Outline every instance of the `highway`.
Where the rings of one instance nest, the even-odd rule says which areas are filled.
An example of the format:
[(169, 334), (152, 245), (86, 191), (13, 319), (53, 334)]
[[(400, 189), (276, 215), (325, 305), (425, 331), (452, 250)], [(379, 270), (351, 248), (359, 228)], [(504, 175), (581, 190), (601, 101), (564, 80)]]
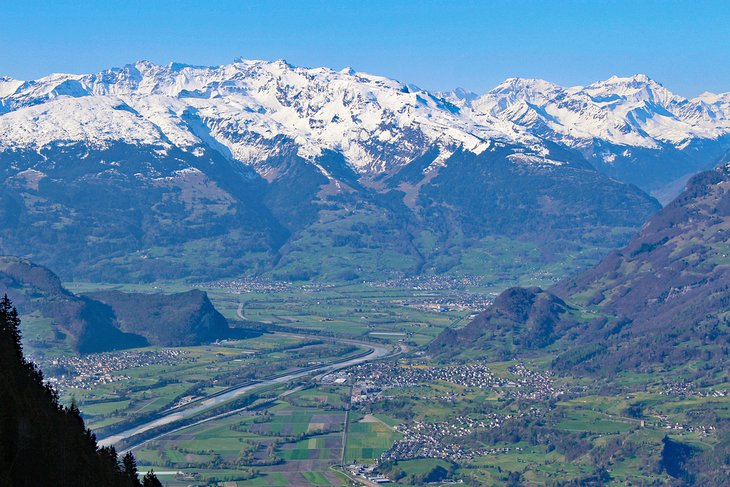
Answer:
[[(121, 441), (161, 426), (169, 425), (191, 417), (243, 395), (250, 393), (258, 389), (280, 384), (312, 374), (325, 374), (346, 367), (390, 356), (394, 356), (400, 353), (399, 349), (383, 345), (351, 340), (337, 339), (337, 343), (348, 343), (364, 347), (371, 351), (352, 358), (335, 360), (316, 366), (297, 370), (230, 389), (221, 393), (211, 395), (184, 406), (178, 407), (163, 413), (160, 417), (129, 429), (98, 440), (99, 446), (108, 446), (113, 445)], [(302, 336), (285, 333), (274, 333), (283, 336)], [(316, 336), (316, 338), (324, 340), (334, 340), (327, 337)], [(137, 445), (127, 445), (128, 449)], [(149, 437), (144, 441), (150, 441)]]

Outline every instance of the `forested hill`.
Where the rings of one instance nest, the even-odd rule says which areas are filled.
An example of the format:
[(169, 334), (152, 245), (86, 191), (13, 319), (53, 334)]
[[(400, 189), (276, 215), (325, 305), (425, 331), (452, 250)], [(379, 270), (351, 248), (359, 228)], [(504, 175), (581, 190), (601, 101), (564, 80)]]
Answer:
[(73, 405), (66, 407), (61, 406), (53, 389), (43, 383), (42, 373), (31, 363), (24, 358), (20, 341), (20, 319), (7, 296), (0, 303), (0, 411), (0, 485), (18, 487), (54, 486), (63, 487), (142, 487), (162, 486), (153, 475), (147, 475), (142, 483), (138, 478), (134, 456), (128, 454), (120, 459), (113, 447), (99, 448), (94, 435), (86, 428), (77, 408)]
[(624, 248), (611, 253), (596, 267), (560, 283), (553, 291), (572, 303), (591, 308), (609, 318), (598, 321), (579, 334), (579, 341), (601, 344), (608, 352), (592, 358), (593, 366), (604, 371), (640, 367), (652, 364), (677, 365), (699, 360), (705, 368), (726, 370), (730, 355), (730, 321), (728, 316), (730, 281), (730, 166), (726, 165), (694, 177), (680, 196), (647, 222), (637, 236)]
[[(68, 351), (87, 353), (137, 347), (146, 345), (177, 346), (197, 345), (230, 336), (228, 322), (215, 308), (204, 291), (195, 290), (171, 294), (126, 293), (115, 291), (98, 292), (87, 296), (75, 294), (64, 288), (58, 276), (49, 269), (24, 259), (11, 256), (0, 256), (0, 295), (7, 293), (24, 318), (27, 332), (24, 343), (31, 352), (51, 346), (63, 347)], [(33, 325), (33, 319), (40, 322)]]

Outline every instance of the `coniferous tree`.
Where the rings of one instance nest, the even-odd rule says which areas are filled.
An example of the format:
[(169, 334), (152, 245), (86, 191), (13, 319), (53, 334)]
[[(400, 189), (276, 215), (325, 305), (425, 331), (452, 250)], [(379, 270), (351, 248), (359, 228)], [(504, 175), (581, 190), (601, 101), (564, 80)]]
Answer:
[(131, 452), (127, 452), (122, 458), (122, 466), (124, 474), (130, 479), (134, 487), (141, 487), (142, 485), (138, 477), (138, 471), (136, 463), (136, 460)]
[(112, 447), (99, 448), (94, 434), (85, 426), (79, 410), (74, 401), (69, 407), (60, 406), (56, 391), (43, 381), (43, 375), (37, 367), (23, 357), (19, 317), (10, 300), (5, 295), (0, 301), (0, 486), (31, 487), (51, 485), (61, 487), (141, 487), (134, 458), (130, 452), (119, 462), (116, 450)]
[(143, 487), (162, 487), (162, 483), (160, 481), (156, 476), (153, 470), (150, 470), (144, 477), (142, 483)]

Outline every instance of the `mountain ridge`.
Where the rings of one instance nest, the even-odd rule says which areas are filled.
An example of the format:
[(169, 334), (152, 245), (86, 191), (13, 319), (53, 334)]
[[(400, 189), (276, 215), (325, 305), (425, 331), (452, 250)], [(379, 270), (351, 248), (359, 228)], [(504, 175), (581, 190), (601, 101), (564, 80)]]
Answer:
[[(67, 280), (77, 276), (110, 281), (198, 278), (215, 270), (214, 278), (250, 274), (329, 278), (345, 269), (347, 275), (371, 277), (387, 271), (406, 275), (426, 271), (447, 272), (461, 265), (466, 248), (489, 247), (495, 238), (521, 239), (532, 246), (538, 262), (560, 259), (557, 254), (589, 252), (591, 260), (626, 240), (660, 205), (635, 186), (661, 176), (657, 184), (694, 172), (727, 152), (721, 140), (693, 139), (688, 149), (611, 146), (604, 150), (633, 153), (607, 168), (595, 164), (590, 147), (561, 139), (547, 104), (566, 90), (556, 85), (513, 79), (503, 86), (503, 112), (478, 113), (479, 99), (463, 92), (458, 103), (409, 84), (348, 69), (298, 68), (284, 62), (240, 61), (214, 68), (142, 62), (89, 75), (52, 75), (32, 82), (5, 82), (0, 104), (0, 159), (4, 184), (0, 186), (0, 246), (3, 253), (28, 257), (55, 269)], [(330, 243), (338, 250), (323, 263), (315, 250)], [(514, 93), (527, 87), (535, 99), (528, 105)], [(628, 95), (650, 82), (641, 78), (628, 83)], [(652, 119), (634, 121), (638, 128)]]
[[(347, 69), (338, 71), (327, 68), (299, 68), (280, 60), (274, 62), (241, 60), (222, 66), (192, 66), (174, 62), (164, 66), (145, 61), (86, 75), (54, 74), (32, 81), (6, 80), (0, 93), (0, 141), (7, 147), (42, 147), (52, 140), (62, 140), (64, 132), (71, 140), (118, 141), (154, 143), (193, 149), (203, 141), (186, 118), (193, 116), (234, 159), (251, 165), (262, 175), (271, 169), (259, 163), (280, 150), (271, 138), (280, 134), (292, 140), (300, 156), (311, 161), (326, 150), (339, 151), (358, 174), (373, 176), (402, 168), (432, 145), (447, 153), (457, 147), (478, 153), (488, 148), (491, 140), (537, 149), (545, 139), (578, 149), (600, 169), (609, 170), (634, 150), (648, 150), (679, 157), (695, 140), (730, 148), (730, 94), (704, 94), (689, 100), (674, 94), (647, 76), (614, 77), (582, 87), (567, 88), (542, 80), (512, 78), (479, 96), (434, 93), (391, 79)], [(70, 110), (83, 116), (83, 125), (63, 126), (57, 113)], [(687, 161), (676, 169), (681, 175), (700, 169), (690, 153)], [(120, 127), (117, 133), (96, 129), (107, 118)], [(627, 177), (628, 168), (611, 175)], [(714, 148), (708, 156), (719, 156)], [(99, 116), (90, 116), (91, 107)]]

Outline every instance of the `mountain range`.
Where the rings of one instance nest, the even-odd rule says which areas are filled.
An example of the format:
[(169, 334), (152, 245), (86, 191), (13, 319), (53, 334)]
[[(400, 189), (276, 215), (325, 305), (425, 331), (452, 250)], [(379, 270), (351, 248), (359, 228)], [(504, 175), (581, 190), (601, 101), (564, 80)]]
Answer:
[[(489, 263), (506, 252), (511, 260), (536, 265), (566, 261), (583, 254), (592, 263), (610, 249), (625, 244), (636, 229), (661, 206), (648, 193), (667, 200), (691, 174), (721, 162), (730, 147), (730, 95), (704, 95), (688, 101), (646, 77), (614, 78), (584, 87), (565, 88), (539, 80), (511, 79), (480, 96), (462, 91), (436, 94), (402, 82), (350, 70), (297, 68), (282, 61), (271, 62), (239, 60), (226, 66), (208, 67), (142, 62), (89, 75), (54, 74), (31, 82), (0, 78), (0, 251), (25, 256), (56, 269), (64, 279), (141, 280), (227, 276), (266, 272), (285, 279), (348, 278), (429, 272), (468, 272), (475, 257)], [(322, 257), (322, 247), (334, 249)]]

